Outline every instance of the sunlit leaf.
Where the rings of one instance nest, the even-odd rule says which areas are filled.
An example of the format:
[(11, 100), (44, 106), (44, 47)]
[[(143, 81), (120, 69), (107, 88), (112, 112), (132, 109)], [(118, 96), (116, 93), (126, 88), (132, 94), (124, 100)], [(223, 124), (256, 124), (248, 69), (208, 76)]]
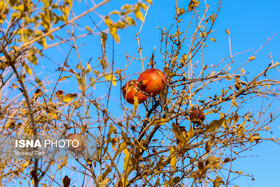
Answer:
[(109, 75), (105, 75), (104, 78), (107, 79), (105, 80), (109, 82), (110, 81), (111, 81), (113, 86), (116, 86), (117, 83), (116, 78), (114, 74), (107, 74)]
[(68, 76), (64, 76), (59, 79), (59, 81), (63, 81), (67, 79), (68, 78), (72, 77), (72, 75)]
[(221, 126), (224, 125), (222, 124), (226, 122), (227, 121), (223, 118), (219, 120), (213, 120), (206, 128), (206, 132), (213, 132)]
[(168, 122), (170, 120), (165, 118), (159, 118), (161, 119), (156, 119), (154, 122), (153, 121), (151, 125), (162, 125)]
[(131, 153), (128, 151), (127, 151), (125, 156), (124, 159), (124, 167), (125, 175), (123, 179), (124, 186), (125, 185), (128, 183), (128, 174), (130, 173), (128, 173), (130, 169), (131, 157)]
[(136, 23), (133, 18), (129, 17), (126, 17), (127, 24), (130, 26), (132, 26), (132, 25), (136, 26)]
[(176, 156), (174, 147), (172, 146), (170, 149), (170, 157), (171, 157), (170, 161), (170, 165), (174, 172), (176, 168), (177, 157)]
[(192, 10), (198, 6), (199, 6), (199, 0), (191, 0), (189, 3), (188, 8), (188, 12), (192, 11)]
[(228, 29), (226, 30), (225, 31), (229, 36), (230, 32), (230, 29)]
[(216, 42), (216, 39), (214, 38), (210, 38), (211, 41)]
[(255, 56), (250, 56), (252, 57), (249, 57), (248, 61), (251, 61), (255, 59)]
[(111, 179), (107, 178), (102, 181), (101, 182), (99, 186), (102, 187), (106, 187), (108, 183), (110, 180)]
[(236, 99), (233, 99), (231, 100), (234, 105), (234, 106), (238, 107), (238, 105), (236, 101), (234, 100)]
[(139, 9), (135, 10), (135, 15), (136, 19), (140, 19), (143, 23), (144, 20), (144, 17), (142, 12), (139, 10), (141, 9), (137, 10)]
[(71, 93), (67, 94), (63, 97), (63, 102), (67, 102), (65, 103), (70, 102), (77, 97), (77, 94), (75, 93), (71, 94)]
[(180, 142), (185, 143), (186, 141), (185, 136), (182, 134), (184, 133), (179, 130), (179, 125), (176, 125), (174, 122), (172, 125), (172, 132), (175, 134), (176, 138), (180, 140)]

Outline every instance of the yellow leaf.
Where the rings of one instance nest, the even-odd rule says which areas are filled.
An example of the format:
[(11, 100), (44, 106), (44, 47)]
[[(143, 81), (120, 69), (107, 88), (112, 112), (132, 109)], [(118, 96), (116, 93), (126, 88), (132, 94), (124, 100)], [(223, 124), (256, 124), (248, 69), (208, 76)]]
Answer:
[(71, 1), (73, 0), (65, 0), (65, 4), (69, 6), (70, 7), (72, 7), (73, 2)]
[(152, 4), (152, 0), (145, 0), (147, 3)]
[(126, 17), (127, 24), (130, 26), (132, 26), (132, 25), (136, 26), (136, 23), (133, 18), (129, 17)]
[(63, 81), (67, 79), (68, 78), (72, 77), (72, 75), (68, 76), (64, 76), (59, 79), (59, 81)]
[(58, 116), (57, 113), (53, 113), (51, 112), (49, 113), (48, 113), (53, 119), (58, 120)]
[(86, 80), (80, 76), (78, 75), (76, 75), (76, 77), (79, 87), (80, 90), (84, 91), (86, 86)]
[(106, 187), (110, 179), (108, 178), (105, 179), (101, 182), (99, 186), (102, 187)]
[(22, 163), (22, 167), (26, 168), (29, 164), (29, 161), (24, 162), (26, 163)]
[(237, 113), (236, 113), (232, 116), (233, 122), (234, 120), (234, 125), (236, 125), (237, 121), (238, 123), (239, 117)]
[(85, 29), (90, 32), (92, 32), (92, 31), (89, 26), (86, 26)]
[(194, 130), (191, 124), (190, 127), (190, 128), (188, 132), (188, 136), (189, 138), (193, 136), (194, 132)]
[(124, 150), (127, 146), (126, 142), (122, 142), (116, 152), (114, 158), (117, 156), (118, 156), (119, 153)]
[(226, 80), (230, 81), (231, 79), (231, 75), (229, 73), (226, 77)]
[(108, 16), (105, 16), (105, 17), (104, 21), (106, 25), (110, 28), (112, 26), (113, 22), (111, 19), (110, 20)]
[(248, 61), (251, 61), (255, 59), (255, 56), (250, 56), (252, 57), (249, 57)]
[(77, 94), (75, 93), (71, 94), (66, 94), (63, 98), (63, 102), (66, 102), (64, 103), (69, 102), (70, 102), (77, 97)]
[(115, 127), (112, 125), (110, 125), (109, 130), (107, 136), (108, 138), (112, 133), (116, 133), (117, 131), (116, 127)]
[(134, 108), (134, 113), (135, 115), (139, 104), (138, 97), (136, 96), (134, 96), (134, 104), (133, 102)]
[(212, 38), (210, 38), (211, 41), (216, 42), (216, 39)]
[(171, 167), (175, 172), (177, 159), (176, 156), (175, 151), (173, 145), (170, 149), (170, 158), (171, 156), (170, 165)]
[(156, 119), (154, 122), (153, 121), (151, 125), (162, 125), (168, 122), (170, 120), (165, 118), (159, 118), (161, 119)]
[(238, 107), (238, 105), (236, 101), (234, 100), (236, 99), (233, 99), (231, 100), (233, 104), (237, 107)]
[(30, 75), (32, 75), (32, 71), (30, 67), (26, 64), (24, 66), (26, 72)]
[(228, 29), (226, 30), (225, 31), (229, 36), (230, 32), (230, 29)]
[(59, 164), (58, 168), (60, 168), (60, 169), (67, 165), (67, 162), (68, 154), (64, 156), (63, 159), (62, 163), (60, 164)]
[(87, 129), (87, 125), (83, 125), (81, 128), (81, 133), (85, 132)]
[(135, 15), (136, 19), (140, 19), (143, 23), (144, 20), (144, 17), (142, 12), (138, 9), (136, 10), (135, 11)]
[(127, 152), (124, 159), (124, 165), (125, 175), (123, 179), (124, 186), (125, 185), (126, 185), (128, 181), (128, 174), (130, 173), (128, 173), (130, 169), (131, 158), (131, 154), (128, 150)]
[(116, 78), (114, 74), (108, 74), (110, 75), (106, 75), (104, 76), (107, 82), (108, 80), (108, 82), (111, 81), (112, 81), (112, 85), (115, 86), (116, 86), (117, 83)]
[(245, 72), (244, 68), (241, 69), (241, 74), (244, 74)]
[(226, 121), (223, 117), (222, 119), (218, 120), (213, 120), (206, 128), (206, 132), (213, 132), (217, 129), (222, 125), (227, 122)]
[(191, 11), (199, 5), (199, 0), (191, 0), (188, 6), (188, 11), (190, 12)]
[(120, 38), (119, 37), (117, 33), (117, 27), (113, 26), (111, 26), (110, 28), (109, 26), (109, 31), (112, 36), (117, 43), (119, 43)]
[(185, 143), (186, 141), (185, 136), (182, 134), (184, 133), (179, 130), (179, 125), (176, 125), (174, 122), (172, 125), (172, 130), (178, 140), (180, 140), (180, 142)]

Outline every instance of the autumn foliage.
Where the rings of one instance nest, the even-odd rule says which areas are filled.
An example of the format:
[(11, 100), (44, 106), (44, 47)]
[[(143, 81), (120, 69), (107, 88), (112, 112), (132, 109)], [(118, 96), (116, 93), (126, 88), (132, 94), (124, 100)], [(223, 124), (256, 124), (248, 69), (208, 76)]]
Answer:
[[(105, 0), (98, 3), (68, 0), (62, 1), (14, 1), (0, 1), (0, 95), (1, 103), (0, 108), (1, 136), (24, 135), (39, 135), (53, 134), (59, 136), (68, 136), (69, 139), (78, 138), (81, 144), (80, 148), (70, 148), (69, 152), (82, 152), (86, 149), (81, 136), (86, 135), (96, 140), (96, 155), (89, 158), (81, 156), (70, 159), (67, 155), (60, 158), (52, 157), (36, 159), (12, 158), (4, 158), (0, 160), (0, 182), (2, 186), (10, 186), (14, 181), (18, 184), (40, 186), (153, 186), (232, 186), (234, 179), (238, 176), (245, 176), (255, 179), (252, 175), (232, 167), (242, 154), (266, 141), (279, 142), (278, 137), (273, 137), (271, 125), (279, 116), (279, 110), (274, 110), (279, 104), (279, 81), (269, 73), (279, 71), (280, 62), (275, 62), (272, 56), (264, 68), (256, 72), (250, 72), (249, 63), (265, 63), (257, 61), (256, 55), (262, 48), (258, 49), (253, 55), (247, 55), (247, 59), (241, 63), (234, 60), (239, 56), (231, 51), (231, 34), (228, 28), (224, 33), (230, 42), (229, 55), (216, 53), (221, 56), (221, 61), (210, 62), (204, 57), (205, 53), (216, 41), (212, 34), (215, 30), (216, 20), (222, 7), (221, 2), (191, 0), (183, 5), (178, 0), (170, 2), (170, 6), (174, 7), (172, 14), (173, 23), (167, 22), (164, 28), (153, 26), (160, 35), (153, 39), (159, 41), (153, 52), (145, 48), (142, 38), (148, 37), (142, 34), (153, 4), (152, 0), (132, 1), (128, 3)], [(132, 39), (124, 34), (132, 28), (137, 30)], [(119, 45), (127, 50), (126, 54), (122, 55)], [(133, 43), (134, 47), (127, 46), (127, 41)]]

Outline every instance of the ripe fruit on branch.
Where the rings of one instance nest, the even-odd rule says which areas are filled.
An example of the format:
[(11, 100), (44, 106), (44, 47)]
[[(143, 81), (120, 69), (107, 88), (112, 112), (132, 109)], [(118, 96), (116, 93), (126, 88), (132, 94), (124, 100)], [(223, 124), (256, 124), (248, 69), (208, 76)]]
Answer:
[(165, 88), (166, 82), (166, 75), (160, 70), (153, 68), (151, 68), (146, 70), (142, 73), (141, 73), (138, 79), (140, 89), (143, 91), (144, 91), (150, 95), (157, 95)]
[(68, 144), (71, 145), (67, 148), (71, 151), (77, 154), (78, 153), (82, 153), (86, 148), (86, 144), (85, 140), (83, 136), (79, 134), (73, 134), (71, 133), (65, 137), (67, 138), (65, 139), (69, 140), (70, 143)]
[(138, 99), (138, 103), (140, 104), (144, 102), (147, 98), (147, 96), (142, 93), (141, 92), (138, 87), (138, 82), (135, 80), (130, 80), (132, 81), (128, 81), (122, 88), (122, 91), (124, 99), (129, 103), (132, 104), (134, 104), (134, 101), (137, 97)]
[(204, 120), (205, 120), (205, 116), (202, 110), (201, 109), (193, 108), (190, 114), (190, 120), (192, 123), (202, 125)]

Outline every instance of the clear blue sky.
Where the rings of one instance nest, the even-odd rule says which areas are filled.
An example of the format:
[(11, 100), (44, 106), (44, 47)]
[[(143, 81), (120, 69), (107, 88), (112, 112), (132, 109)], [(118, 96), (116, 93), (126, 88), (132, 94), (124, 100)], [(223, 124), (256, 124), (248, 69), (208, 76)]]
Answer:
[[(249, 49), (253, 50), (234, 58), (238, 63), (242, 64), (269, 38), (280, 31), (280, 10), (279, 12), (280, 1), (274, 0), (269, 1), (261, 0), (256, 1), (242, 0), (224, 0), (222, 3), (222, 8), (214, 27), (215, 31), (211, 36), (216, 39), (215, 43), (208, 41), (208, 46), (205, 50), (205, 62), (215, 64), (229, 55), (228, 41), (228, 37), (224, 30), (230, 28), (233, 53), (244, 51)], [(264, 143), (254, 147), (254, 151), (249, 151), (244, 154), (246, 157), (234, 162), (236, 170), (241, 170), (245, 173), (249, 173), (255, 176), (255, 181), (245, 177), (241, 177), (232, 182), (242, 187), (262, 187), (266, 186), (273, 187), (280, 187), (279, 177), (280, 169), (280, 163), (279, 159), (280, 153), (280, 147), (273, 143)], [(159, 55), (160, 39), (160, 32), (156, 27), (164, 27), (168, 28), (173, 22), (174, 12), (174, 7), (170, 0), (155, 0), (149, 10), (146, 22), (140, 35), (144, 56), (150, 57), (155, 46), (157, 48), (156, 54)], [(276, 62), (280, 60), (280, 32), (256, 55), (256, 59), (248, 64), (245, 68), (246, 72), (250, 72), (253, 76), (262, 68), (267, 67), (270, 61), (268, 56), (270, 52)], [(120, 66), (124, 65), (125, 55), (127, 53), (133, 56), (134, 54), (138, 57), (137, 49), (138, 49), (135, 39), (135, 35), (139, 29), (140, 23), (138, 22), (137, 27), (130, 28), (119, 32), (121, 38), (120, 43), (115, 45), (115, 60)], [(100, 50), (99, 41), (97, 37), (91, 37), (84, 40), (80, 40), (80, 43), (87, 42), (85, 46), (81, 48), (81, 54), (83, 62), (87, 62), (90, 57), (97, 60)], [(129, 74), (141, 69), (141, 63), (132, 65), (128, 70)], [(279, 135), (279, 120), (272, 123), (272, 129), (275, 130), (275, 136)], [(102, 8), (102, 12), (108, 12), (113, 8), (117, 9), (117, 5), (113, 3)], [(115, 99), (119, 99), (119, 89), (113, 89), (112, 95)], [(70, 93), (77, 91), (69, 89), (69, 84), (64, 84), (65, 88), (60, 84), (60, 89), (68, 89)], [(181, 1), (180, 5), (187, 10), (188, 1)], [(56, 56), (56, 60), (61, 63), (64, 59), (63, 56)], [(156, 66), (160, 68), (162, 64), (160, 61), (161, 57), (156, 58), (158, 62)], [(55, 49), (51, 49), (49, 54), (55, 54)], [(76, 10), (74, 9), (77, 14), (84, 9)], [(76, 57), (72, 56), (72, 62), (74, 62)], [(130, 1), (119, 1), (122, 4)], [(135, 74), (130, 78), (138, 78)], [(280, 77), (276, 72), (274, 77)], [(205, 1), (201, 1), (202, 6)], [(49, 67), (46, 63), (44, 66)]]

